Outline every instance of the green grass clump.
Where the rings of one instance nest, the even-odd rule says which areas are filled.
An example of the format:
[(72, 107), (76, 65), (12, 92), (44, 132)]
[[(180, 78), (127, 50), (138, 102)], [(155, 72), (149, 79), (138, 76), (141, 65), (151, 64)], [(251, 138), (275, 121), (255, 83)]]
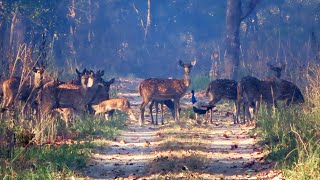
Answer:
[(75, 123), (72, 129), (72, 131), (78, 132), (77, 133), (81, 136), (101, 136), (105, 138), (106, 139), (112, 139), (119, 135), (118, 129), (119, 130), (120, 130), (124, 129), (127, 116), (126, 114), (118, 111), (116, 111), (113, 116), (114, 117), (109, 117), (109, 120), (105, 120), (104, 116), (102, 117), (96, 117), (89, 115), (87, 115), (85, 119), (76, 119)]
[(267, 158), (278, 163), (277, 167), (282, 169), (288, 179), (316, 179), (320, 177), (320, 156), (319, 158), (320, 150), (320, 112), (304, 113), (297, 108), (291, 108), (285, 109), (276, 110), (271, 113), (266, 110), (261, 111), (257, 118), (257, 126), (262, 135), (263, 142), (270, 152)]
[(85, 166), (91, 152), (91, 149), (95, 147), (94, 143), (90, 143), (82, 143), (67, 145), (69, 144), (64, 144), (59, 146), (50, 144), (41, 146), (32, 146), (27, 148), (21, 147), (16, 149), (15, 151), (16, 156), (11, 160), (7, 160), (0, 164), (0, 178), (5, 179), (64, 179), (73, 176), (77, 176), (77, 171)]

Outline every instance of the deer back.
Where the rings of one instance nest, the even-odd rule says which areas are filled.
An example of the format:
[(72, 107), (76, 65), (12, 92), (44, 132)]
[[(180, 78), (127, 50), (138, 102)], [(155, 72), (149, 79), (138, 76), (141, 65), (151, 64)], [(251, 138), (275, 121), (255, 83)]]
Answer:
[(123, 98), (114, 98), (116, 99), (105, 100), (96, 105), (92, 105), (92, 107), (97, 114), (100, 113), (104, 113), (111, 110), (124, 110), (130, 108), (130, 104), (128, 100), (129, 99)]
[(58, 93), (58, 86), (62, 83), (57, 80), (55, 80), (47, 82), (39, 92), (36, 98), (36, 102), (39, 106), (40, 112), (44, 114), (45, 114), (51, 111), (59, 106)]
[(206, 96), (210, 96), (211, 99), (225, 99), (236, 100), (237, 96), (237, 83), (235, 80), (225, 79), (217, 79), (210, 82), (206, 90)]
[(276, 81), (275, 83), (278, 88), (277, 89), (277, 99), (282, 100), (286, 100), (288, 105), (292, 103), (293, 104), (297, 104), (304, 103), (304, 98), (299, 88), (293, 83), (286, 80), (281, 80), (283, 79)]
[(151, 97), (154, 99), (158, 100), (173, 99), (180, 98), (186, 93), (188, 86), (185, 85), (184, 81), (175, 79), (165, 79), (152, 78), (144, 80), (140, 83), (139, 88), (139, 92), (142, 97)]
[(102, 79), (101, 82), (102, 80), (101, 85), (102, 86), (99, 86), (95, 95), (91, 102), (91, 104), (97, 104), (101, 102), (102, 101), (110, 99), (109, 92), (110, 92), (110, 88), (111, 84), (113, 84), (115, 82), (115, 78), (110, 79), (112, 80), (106, 81)]

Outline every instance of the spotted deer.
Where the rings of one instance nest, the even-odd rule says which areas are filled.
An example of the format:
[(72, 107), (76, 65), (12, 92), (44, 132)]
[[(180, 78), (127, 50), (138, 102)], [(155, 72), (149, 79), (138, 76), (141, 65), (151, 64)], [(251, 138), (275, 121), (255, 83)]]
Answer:
[(43, 75), (45, 68), (46, 67), (42, 64), (40, 65), (37, 61), (36, 66), (34, 66), (31, 71), (34, 73), (34, 80), (33, 84), (29, 85), (24, 81), (26, 80), (19, 77), (12, 77), (4, 81), (2, 85), (3, 95), (3, 101), (1, 109), (1, 113), (12, 107), (14, 103), (15, 99), (17, 99), (24, 102), (33, 102), (33, 101), (29, 99), (33, 99), (36, 95), (39, 89), (41, 88), (43, 79)]
[[(87, 81), (81, 81), (83, 75), (85, 79), (87, 74), (89, 74), (90, 70), (89, 72), (85, 67), (81, 73), (77, 68), (76, 71), (76, 79), (74, 79), (70, 81), (64, 82), (66, 83), (61, 82), (59, 83), (59, 87), (62, 88), (72, 89), (77, 88), (80, 86), (81, 86), (81, 82), (85, 82), (84, 83)], [(75, 118), (74, 110), (71, 108), (55, 108), (54, 110), (60, 114), (66, 123), (67, 127), (70, 119), (73, 123)], [(86, 86), (86, 84), (83, 84), (83, 86)], [(74, 86), (75, 85), (77, 86)]]
[(210, 105), (214, 105), (222, 99), (224, 99), (236, 101), (237, 95), (237, 83), (235, 80), (225, 79), (218, 79), (211, 81), (208, 85), (208, 86), (206, 90), (206, 96), (208, 96), (210, 97), (210, 101), (209, 103)]
[[(97, 115), (101, 113), (103, 113), (106, 115), (107, 115), (108, 112), (112, 110), (117, 110), (128, 113), (131, 120), (137, 121), (132, 110), (129, 103), (128, 99), (124, 98), (115, 98), (117, 99), (113, 99), (105, 100), (96, 105), (91, 105), (91, 106), (95, 112), (95, 115)], [(108, 119), (108, 116), (105, 117)]]
[[(158, 114), (159, 106), (158, 106), (160, 103), (161, 115), (161, 122), (163, 126), (164, 123), (164, 112), (163, 105), (166, 105), (169, 109), (171, 112), (172, 117), (174, 118), (175, 116), (174, 106), (174, 102), (172, 100), (168, 100), (158, 101), (154, 100), (152, 101), (151, 102), (151, 103), (149, 107), (151, 119), (151, 123), (154, 124), (158, 125)], [(152, 110), (153, 105), (155, 105), (156, 111), (156, 120), (154, 121)]]
[(229, 79), (218, 79), (211, 81), (208, 85), (208, 86), (206, 90), (206, 96), (210, 96), (210, 100), (208, 104), (211, 106), (215, 106), (219, 101), (223, 99), (228, 100), (234, 101), (235, 104), (234, 107), (233, 119), (235, 119), (236, 109), (237, 89), (237, 81)]
[(192, 67), (196, 64), (196, 60), (194, 60), (189, 64), (187, 64), (183, 63), (180, 59), (179, 64), (183, 69), (184, 71), (184, 77), (182, 80), (176, 79), (169, 79), (151, 78), (143, 80), (139, 85), (139, 92), (142, 98), (142, 103), (140, 107), (141, 114), (140, 117), (140, 124), (143, 125), (144, 123), (144, 116), (145, 108), (151, 100), (166, 100), (173, 99), (174, 103), (175, 119), (176, 122), (179, 122), (180, 118), (179, 113), (180, 103), (180, 99), (184, 96), (187, 91), (187, 90), (191, 83), (191, 81), (189, 77)]
[(304, 98), (299, 88), (294, 84), (288, 81), (280, 79), (274, 78), (276, 79), (260, 80), (251, 76), (246, 76), (239, 81), (237, 88), (238, 88), (237, 93), (237, 118), (235, 123), (239, 123), (240, 110), (241, 102), (243, 105), (243, 123), (245, 123), (246, 116), (248, 121), (252, 121), (252, 117), (249, 111), (249, 107), (253, 107), (254, 114), (259, 110), (259, 106), (262, 102), (266, 102), (268, 108), (270, 109), (272, 106), (277, 107), (277, 101), (284, 100), (286, 105), (287, 106), (304, 103)]
[(272, 65), (269, 61), (267, 64), (267, 65), (271, 71), (272, 73), (272, 75), (271, 76), (275, 78), (281, 78), (282, 74), (282, 72), (285, 68), (286, 67), (285, 64), (281, 64), (281, 65), (280, 67)]
[[(87, 111), (87, 107), (91, 100), (94, 96), (99, 86), (101, 85), (96, 79), (101, 78), (92, 72), (82, 74), (81, 81), (81, 85), (68, 84), (68, 85), (65, 84), (53, 83), (46, 88), (43, 89), (38, 100), (40, 100), (40, 106), (43, 112), (52, 112), (56, 108), (69, 108), (73, 109), (74, 113), (75, 113), (81, 117), (83, 117), (84, 113)], [(47, 100), (42, 100), (45, 98)]]

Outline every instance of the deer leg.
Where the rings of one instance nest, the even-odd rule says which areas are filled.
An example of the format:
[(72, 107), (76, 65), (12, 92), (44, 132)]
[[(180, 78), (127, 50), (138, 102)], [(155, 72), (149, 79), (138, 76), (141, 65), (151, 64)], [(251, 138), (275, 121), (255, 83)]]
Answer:
[(164, 125), (164, 114), (163, 103), (161, 103), (161, 124)]
[(140, 125), (143, 125), (144, 123), (144, 116), (145, 108), (149, 102), (150, 101), (143, 101), (140, 107), (141, 114), (140, 115)]
[(136, 121), (136, 119), (134, 115), (133, 110), (130, 108), (128, 108), (127, 111), (131, 120)]
[(159, 106), (158, 108), (159, 103), (157, 102), (155, 103), (156, 111), (156, 125), (158, 125), (158, 114)]
[(154, 120), (152, 110), (154, 103), (154, 101), (151, 101), (149, 108), (150, 112), (151, 119), (151, 123), (154, 124)]
[[(247, 104), (245, 106), (245, 113), (247, 117), (247, 124), (251, 119), (251, 115), (249, 109), (250, 105), (248, 104)], [(244, 121), (244, 123), (245, 123), (245, 122)]]
[(174, 102), (175, 116), (175, 121), (178, 122), (180, 121), (180, 114), (179, 110), (180, 104), (179, 99), (175, 99)]

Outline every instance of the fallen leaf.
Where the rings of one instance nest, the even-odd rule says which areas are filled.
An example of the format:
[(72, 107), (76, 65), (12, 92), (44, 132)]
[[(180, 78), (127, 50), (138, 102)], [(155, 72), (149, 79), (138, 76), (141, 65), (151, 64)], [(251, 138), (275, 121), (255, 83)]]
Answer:
[(236, 144), (232, 145), (231, 146), (231, 150), (237, 149), (238, 147), (238, 145)]

